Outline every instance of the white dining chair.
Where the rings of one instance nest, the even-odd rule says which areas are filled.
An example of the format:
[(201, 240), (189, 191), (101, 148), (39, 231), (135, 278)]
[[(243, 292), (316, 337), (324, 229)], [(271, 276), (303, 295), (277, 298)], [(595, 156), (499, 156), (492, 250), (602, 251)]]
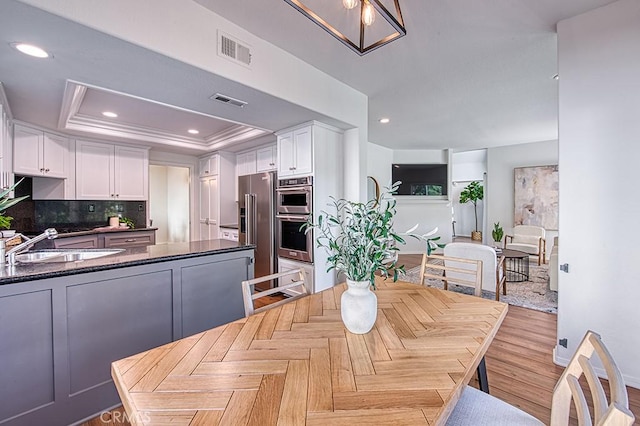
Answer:
[[(610, 353), (602, 342), (600, 336), (592, 331), (588, 331), (573, 356), (557, 383), (553, 393), (551, 407), (551, 426), (568, 425), (571, 406), (575, 406), (579, 425), (625, 426), (633, 424), (635, 418), (629, 409), (628, 396), (622, 376)], [(466, 425), (483, 426), (481, 425), (540, 425), (545, 424), (524, 411), (477, 389), (467, 386), (447, 422), (447, 426)], [(595, 371), (593, 359), (596, 354), (604, 367), (609, 384), (610, 400), (606, 396), (602, 384)], [(593, 413), (590, 412), (584, 391), (579, 382), (581, 375), (585, 376), (592, 398)]]
[[(305, 275), (303, 269), (295, 269), (248, 280), (242, 281), (242, 291), (245, 311), (245, 315), (249, 316), (300, 298), (306, 296), (308, 292), (305, 282)], [(267, 296), (272, 295), (278, 293), (284, 293), (288, 296), (286, 298), (259, 308), (254, 307), (254, 300)], [(264, 291), (254, 292), (254, 286), (256, 284), (271, 281), (278, 284), (277, 286)]]

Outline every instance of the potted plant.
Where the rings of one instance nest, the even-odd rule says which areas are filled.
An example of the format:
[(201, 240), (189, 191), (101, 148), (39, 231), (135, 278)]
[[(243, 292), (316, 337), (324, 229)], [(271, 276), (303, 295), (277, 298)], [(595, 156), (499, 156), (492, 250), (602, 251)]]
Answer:
[(478, 230), (477, 202), (483, 199), (483, 187), (479, 181), (473, 181), (466, 186), (460, 193), (460, 203), (463, 204), (470, 202), (474, 205), (475, 224), (475, 228), (471, 236), (472, 240), (478, 241), (482, 241), (482, 232)]
[(12, 221), (13, 217), (5, 215), (6, 210), (10, 207), (29, 197), (25, 196), (14, 198), (10, 198), (9, 195), (22, 181), (24, 178), (19, 181), (11, 186), (5, 189), (0, 192), (0, 228), (5, 229), (9, 229)]
[(502, 227), (501, 227), (499, 222), (495, 222), (497, 223), (494, 223), (494, 228), (492, 231), (492, 237), (496, 244), (496, 247), (498, 247), (500, 242), (501, 242), (504, 235), (504, 232)]
[[(356, 334), (364, 334), (371, 330), (376, 320), (377, 308), (377, 299), (371, 288), (375, 288), (375, 276), (377, 272), (384, 277), (392, 277), (395, 282), (404, 271), (404, 266), (397, 263), (398, 244), (405, 244), (405, 239), (393, 229), (393, 223), (396, 212), (396, 202), (392, 196), (401, 182), (397, 182), (380, 194), (379, 198), (364, 203), (332, 198), (331, 206), (334, 212), (321, 211), (315, 224), (311, 218), (303, 225), (308, 233), (315, 229), (317, 233), (316, 242), (319, 247), (325, 249), (329, 255), (327, 260), (328, 270), (334, 270), (345, 275), (348, 287), (341, 298), (341, 313), (344, 324), (349, 331)], [(422, 236), (408, 233), (402, 234), (426, 240), (429, 250), (433, 249), (434, 241), (439, 238), (429, 238), (437, 229)]]

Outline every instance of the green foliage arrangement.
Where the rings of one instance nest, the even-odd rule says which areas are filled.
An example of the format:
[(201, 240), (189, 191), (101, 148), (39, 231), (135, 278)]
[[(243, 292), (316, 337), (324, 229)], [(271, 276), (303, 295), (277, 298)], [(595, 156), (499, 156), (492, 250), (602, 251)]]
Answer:
[(134, 229), (135, 227), (134, 221), (126, 217), (120, 217), (119, 219), (119, 223), (121, 224), (123, 223), (127, 225), (130, 229)]
[(493, 239), (496, 243), (501, 242), (504, 235), (504, 232), (502, 227), (501, 227), (499, 222), (495, 223), (494, 224), (494, 228), (492, 231), (492, 235)]
[(22, 181), (24, 178), (19, 181), (11, 186), (5, 189), (0, 192), (0, 228), (9, 229), (12, 221), (13, 217), (4, 215), (5, 211), (10, 207), (29, 197), (25, 196), (14, 198), (9, 198), (8, 194), (9, 195)]
[(377, 271), (385, 278), (392, 276), (394, 281), (405, 272), (404, 265), (398, 265), (397, 260), (398, 244), (405, 244), (404, 235), (427, 240), (427, 247), (439, 238), (429, 238), (437, 229), (422, 238), (422, 236), (406, 233), (401, 235), (393, 230), (393, 222), (396, 211), (396, 200), (392, 197), (401, 182), (396, 182), (382, 192), (377, 200), (373, 199), (364, 204), (347, 200), (331, 198), (332, 213), (323, 210), (319, 215), (316, 224), (311, 216), (304, 225), (307, 233), (315, 228), (318, 235), (316, 239), (317, 246), (326, 250), (328, 254), (328, 271), (333, 270), (343, 273), (348, 279), (356, 281), (369, 281), (375, 289), (375, 275)]
[(474, 205), (475, 225), (475, 230), (477, 233), (478, 229), (477, 202), (483, 199), (483, 188), (482, 184), (478, 181), (473, 181), (466, 186), (460, 193), (460, 203), (462, 204), (470, 202)]

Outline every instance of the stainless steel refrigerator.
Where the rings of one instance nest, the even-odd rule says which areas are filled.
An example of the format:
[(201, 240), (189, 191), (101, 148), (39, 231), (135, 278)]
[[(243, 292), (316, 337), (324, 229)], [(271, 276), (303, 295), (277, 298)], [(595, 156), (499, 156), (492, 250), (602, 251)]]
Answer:
[(277, 269), (277, 259), (275, 253), (275, 191), (276, 177), (275, 172), (267, 172), (238, 177), (238, 214), (239, 240), (241, 244), (252, 244), (256, 245), (254, 270), (255, 278), (275, 273)]

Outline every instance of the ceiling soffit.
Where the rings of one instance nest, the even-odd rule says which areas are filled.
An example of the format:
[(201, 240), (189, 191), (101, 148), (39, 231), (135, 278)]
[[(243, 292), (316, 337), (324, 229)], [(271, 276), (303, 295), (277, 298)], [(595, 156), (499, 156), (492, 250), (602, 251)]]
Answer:
[[(272, 133), (271, 131), (252, 127), (200, 113), (110, 90), (67, 79), (57, 127), (61, 130), (79, 131), (107, 137), (115, 137), (129, 139), (157, 145), (188, 149), (194, 151), (207, 152), (226, 148), (252, 140)], [(191, 136), (181, 135), (176, 131), (165, 129), (158, 129), (143, 117), (134, 123), (125, 123), (104, 118), (96, 113), (87, 113), (86, 111), (96, 111), (95, 105), (87, 106), (87, 99), (92, 98), (100, 98), (100, 94), (116, 95), (118, 102), (126, 103), (129, 109), (138, 109), (161, 108), (165, 114), (172, 115), (197, 116), (201, 123), (215, 131), (211, 133), (205, 133), (201, 136)], [(87, 96), (91, 93), (98, 96)]]

